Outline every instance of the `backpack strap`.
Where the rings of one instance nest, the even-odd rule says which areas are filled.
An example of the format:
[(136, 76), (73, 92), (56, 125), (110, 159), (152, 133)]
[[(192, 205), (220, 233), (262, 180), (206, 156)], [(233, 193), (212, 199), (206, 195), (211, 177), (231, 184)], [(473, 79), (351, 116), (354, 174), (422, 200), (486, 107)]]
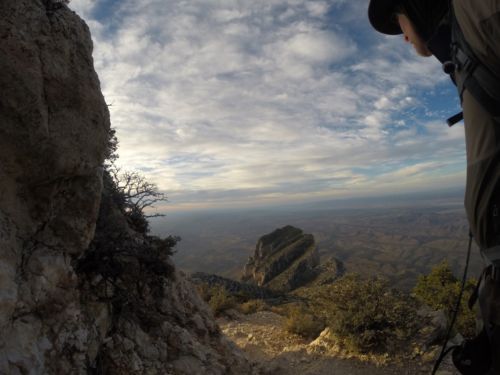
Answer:
[(463, 93), (466, 88), (471, 94), (489, 113), (495, 117), (500, 117), (500, 78), (494, 74), (479, 60), (466, 40), (454, 13), (453, 6), (454, 5), (450, 4), (450, 14), (452, 30), (452, 39), (451, 54), (452, 60), (455, 66), (455, 72), (454, 76), (460, 98), (463, 100)]

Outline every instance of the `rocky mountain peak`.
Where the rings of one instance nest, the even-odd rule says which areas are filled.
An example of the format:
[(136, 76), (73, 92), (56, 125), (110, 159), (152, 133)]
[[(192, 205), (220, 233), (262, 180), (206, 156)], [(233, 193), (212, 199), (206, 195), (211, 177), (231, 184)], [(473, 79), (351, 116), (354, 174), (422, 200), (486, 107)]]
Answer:
[(256, 246), (254, 258), (258, 259), (263, 259), (272, 255), (295, 241), (303, 235), (303, 231), (290, 225), (288, 225), (261, 237), (258, 241)]
[(262, 236), (258, 241), (255, 250), (254, 255), (250, 257), (243, 271), (242, 281), (247, 282), (266, 287), (272, 290), (287, 291), (294, 289), (310, 281), (315, 275), (315, 269), (319, 264), (319, 255), (314, 238), (311, 234), (304, 234), (301, 229), (289, 225)]

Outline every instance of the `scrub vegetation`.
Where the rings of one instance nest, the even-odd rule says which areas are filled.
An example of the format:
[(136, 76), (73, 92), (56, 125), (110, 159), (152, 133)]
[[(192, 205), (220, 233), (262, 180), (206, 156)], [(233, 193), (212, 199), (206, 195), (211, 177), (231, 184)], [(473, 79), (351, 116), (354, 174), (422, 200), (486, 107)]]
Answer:
[[(274, 300), (242, 300), (240, 295), (232, 295), (220, 287), (209, 288), (206, 284), (202, 289), (202, 294), (217, 316), (233, 308), (248, 315), (258, 311), (269, 310), (284, 317), (282, 329), (310, 340), (318, 337), (325, 328), (329, 328), (329, 337), (335, 345), (345, 352), (354, 355), (368, 355), (374, 358), (395, 358), (401, 355), (411, 356), (421, 352), (419, 340), (423, 331), (428, 331), (429, 319), (425, 312), (439, 310), (444, 312), (449, 322), (460, 288), (460, 282), (453, 274), (447, 263), (441, 263), (432, 269), (429, 274), (420, 277), (412, 292), (408, 293), (392, 288), (388, 281), (382, 278), (364, 277), (358, 274), (347, 274), (330, 284), (305, 286)], [(475, 314), (465, 306), (476, 282), (472, 279), (467, 282), (460, 314), (455, 329), (467, 338), (475, 334)], [(424, 345), (438, 345), (444, 337), (444, 326), (440, 331), (436, 331), (431, 341)]]
[[(461, 280), (456, 278), (447, 262), (443, 262), (434, 267), (428, 275), (420, 276), (413, 292), (416, 298), (421, 302), (436, 310), (440, 310), (444, 311), (449, 321), (451, 320), (460, 291), (461, 287)], [(466, 283), (455, 328), (462, 336), (473, 338), (476, 334), (476, 310), (468, 308), (468, 302), (475, 288), (477, 281), (471, 278)]]
[[(407, 341), (415, 334), (417, 327), (415, 323), (417, 307), (414, 299), (390, 287), (386, 281), (378, 278), (369, 278), (365, 279), (356, 274), (347, 274), (332, 284), (313, 288), (307, 288), (297, 291), (300, 296), (307, 299), (307, 304), (302, 313), (298, 315), (296, 307), (289, 312), (288, 328), (298, 331), (295, 327), (305, 326), (308, 320), (317, 324), (323, 323), (324, 327), (329, 327), (331, 332), (340, 345), (353, 352), (378, 354), (398, 351), (402, 343)], [(306, 318), (309, 314), (312, 318)]]

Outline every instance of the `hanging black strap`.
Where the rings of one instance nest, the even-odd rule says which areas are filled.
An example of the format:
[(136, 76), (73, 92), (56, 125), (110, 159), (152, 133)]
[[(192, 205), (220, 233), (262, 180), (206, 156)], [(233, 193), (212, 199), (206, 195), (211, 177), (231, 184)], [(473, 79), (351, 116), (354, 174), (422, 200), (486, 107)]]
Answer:
[(463, 112), (460, 112), (455, 115), (447, 119), (446, 121), (449, 127), (450, 127), (463, 120)]
[(473, 235), (469, 232), (469, 239), (468, 243), (466, 261), (463, 274), (459, 295), (456, 301), (455, 307), (453, 311), (451, 322), (450, 322), (440, 354), (434, 365), (432, 372), (432, 375), (435, 375), (441, 364), (443, 360), (450, 351), (459, 346), (457, 345), (447, 348), (448, 341), (450, 340), (452, 331), (458, 315), (460, 308), (461, 301), (465, 287), (470, 259), (472, 244)]

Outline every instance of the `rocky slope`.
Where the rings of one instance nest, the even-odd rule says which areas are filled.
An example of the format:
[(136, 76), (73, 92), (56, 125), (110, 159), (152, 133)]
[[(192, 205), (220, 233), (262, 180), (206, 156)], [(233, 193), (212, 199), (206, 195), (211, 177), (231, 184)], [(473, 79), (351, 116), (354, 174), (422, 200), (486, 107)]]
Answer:
[(320, 266), (320, 260), (318, 250), (314, 238), (311, 234), (304, 234), (302, 230), (291, 226), (286, 226), (261, 237), (258, 241), (255, 250), (254, 255), (250, 257), (243, 271), (242, 281), (262, 286), (275, 291), (288, 292), (315, 280), (319, 283), (331, 282), (343, 272), (342, 264), (334, 259)]
[(216, 275), (201, 272), (197, 272), (190, 275), (190, 279), (196, 284), (206, 284), (208, 287), (221, 286), (231, 294), (236, 295), (242, 295), (252, 299), (268, 299), (278, 296), (268, 289), (251, 284), (236, 281)]
[[(109, 133), (109, 116), (93, 66), (91, 38), (86, 24), (62, 2), (46, 0), (0, 1), (0, 125), (0, 333), (0, 374), (250, 374), (255, 371), (245, 358), (222, 335), (205, 303), (201, 301), (190, 283), (177, 271), (164, 250), (168, 243), (136, 232), (109, 201), (109, 183), (101, 201), (103, 178), (102, 163), (108, 151)], [(97, 216), (116, 225), (107, 231), (121, 240), (96, 247), (95, 232)]]
[[(247, 315), (231, 311), (232, 318), (225, 316), (219, 318), (218, 322), (224, 334), (247, 353), (249, 357), (263, 365), (274, 375), (329, 375), (333, 374), (346, 375), (399, 375), (403, 374), (412, 375), (428, 374), (432, 371), (433, 361), (440, 348), (436, 346), (429, 347), (426, 355), (396, 359), (388, 358), (385, 364), (375, 363), (367, 356), (357, 356), (343, 350), (331, 336), (329, 329), (325, 329), (320, 336), (314, 339), (308, 339), (286, 332), (283, 328), (286, 318), (271, 311), (262, 311)], [(435, 313), (423, 312), (421, 337), (417, 338), (422, 343), (431, 339), (437, 331), (442, 331), (446, 329), (446, 323), (436, 318)], [(457, 371), (453, 369), (449, 356), (437, 374), (442, 375), (459, 375)]]

